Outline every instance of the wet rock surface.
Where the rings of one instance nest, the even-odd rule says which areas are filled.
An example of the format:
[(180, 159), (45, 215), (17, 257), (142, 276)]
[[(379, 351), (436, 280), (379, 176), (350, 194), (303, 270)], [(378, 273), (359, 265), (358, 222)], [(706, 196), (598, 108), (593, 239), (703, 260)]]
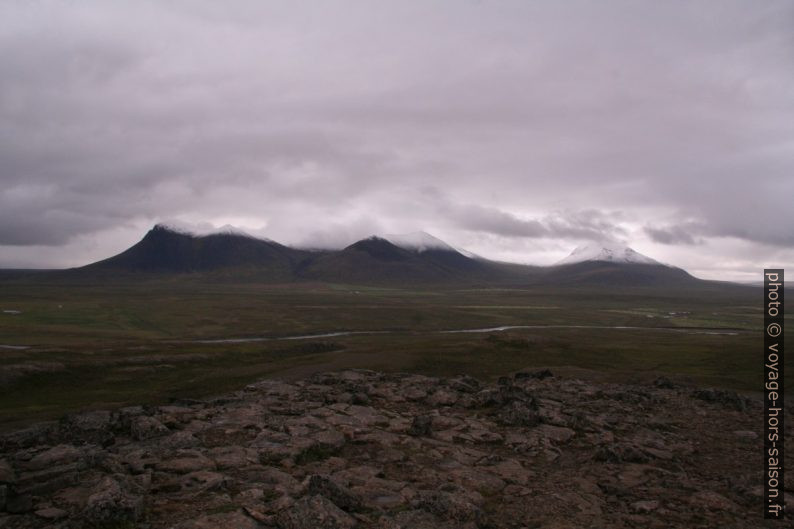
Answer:
[[(763, 528), (761, 498), (761, 403), (729, 392), (681, 387), (666, 380), (642, 386), (594, 383), (555, 377), (550, 371), (522, 372), (491, 385), (467, 376), (443, 378), (353, 370), (319, 375), (294, 383), (265, 379), (233, 394), (204, 401), (184, 401), (177, 405), (88, 412), (4, 435), (0, 439), (0, 528), (77, 528), (81, 527), (334, 529), (339, 528), (613, 528), (698, 527)], [(787, 480), (787, 495), (792, 495), (794, 482)]]

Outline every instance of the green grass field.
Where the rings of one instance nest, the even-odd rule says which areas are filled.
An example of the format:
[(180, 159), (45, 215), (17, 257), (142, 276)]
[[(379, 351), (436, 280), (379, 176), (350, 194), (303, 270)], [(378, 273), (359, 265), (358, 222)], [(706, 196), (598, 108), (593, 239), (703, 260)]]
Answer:
[[(441, 374), (467, 373), (481, 377), (493, 377), (526, 368), (551, 367), (563, 375), (625, 381), (646, 381), (665, 373), (684, 381), (754, 392), (761, 387), (761, 294), (753, 289), (704, 289), (696, 292), (641, 289), (618, 291), (546, 287), (534, 289), (382, 289), (342, 285), (302, 284), (279, 285), (216, 283), (187, 278), (99, 284), (0, 282), (0, 312), (0, 323), (0, 345), (29, 346), (28, 350), (0, 348), (0, 427), (10, 427), (88, 407), (110, 407), (133, 403), (158, 403), (174, 398), (216, 395), (267, 375), (292, 378), (323, 370), (356, 367)], [(438, 331), (482, 328), (525, 324), (537, 328), (475, 333), (446, 333)], [(279, 338), (343, 331), (374, 331), (378, 333), (291, 340)], [(197, 340), (266, 337), (268, 341), (229, 343), (201, 343)], [(715, 334), (717, 328), (731, 334)]]

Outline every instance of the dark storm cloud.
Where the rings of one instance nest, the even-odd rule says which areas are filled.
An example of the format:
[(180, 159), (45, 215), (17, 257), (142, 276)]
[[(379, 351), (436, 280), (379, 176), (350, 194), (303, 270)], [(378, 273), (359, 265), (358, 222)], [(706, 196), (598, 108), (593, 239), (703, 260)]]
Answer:
[[(639, 245), (655, 257), (719, 276), (738, 276), (769, 261), (794, 261), (794, 177), (794, 4), (787, 1), (654, 2), (648, 1), (371, 2), (338, 0), (309, 5), (288, 2), (241, 0), (222, 4), (202, 0), (190, 2), (7, 2), (0, 4), (0, 264), (76, 265), (122, 249), (157, 219), (177, 218), (192, 222), (241, 223), (281, 241), (328, 247), (377, 232), (433, 230), (482, 254), (551, 259), (579, 242), (618, 239)], [(736, 265), (732, 271), (712, 267), (699, 256), (709, 254)]]

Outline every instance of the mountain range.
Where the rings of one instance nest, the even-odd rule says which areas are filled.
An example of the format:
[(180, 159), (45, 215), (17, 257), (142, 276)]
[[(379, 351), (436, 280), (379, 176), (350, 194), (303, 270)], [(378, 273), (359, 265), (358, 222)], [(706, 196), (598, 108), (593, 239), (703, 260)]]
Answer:
[(116, 274), (207, 274), (226, 277), (247, 277), (266, 282), (315, 281), (342, 283), (396, 285), (448, 284), (491, 285), (571, 284), (592, 284), (610, 286), (646, 285), (651, 286), (687, 286), (701, 282), (682, 269), (664, 264), (622, 245), (590, 245), (579, 247), (557, 264), (545, 267), (493, 261), (454, 247), (431, 235), (423, 232), (401, 235), (374, 236), (360, 240), (340, 250), (309, 250), (290, 247), (268, 239), (254, 237), (230, 226), (204, 233), (197, 233), (166, 224), (157, 224), (139, 242), (118, 255), (71, 271), (75, 274), (105, 276)]

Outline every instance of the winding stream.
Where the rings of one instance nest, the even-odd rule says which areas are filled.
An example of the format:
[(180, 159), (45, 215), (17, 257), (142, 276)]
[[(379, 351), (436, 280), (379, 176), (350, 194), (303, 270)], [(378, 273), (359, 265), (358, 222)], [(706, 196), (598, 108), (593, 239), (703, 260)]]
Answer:
[[(385, 330), (359, 331), (343, 331), (275, 337), (244, 337), (212, 339), (168, 341), (174, 343), (224, 344), (305, 340), (359, 335), (394, 334), (467, 334), (500, 332), (517, 329), (568, 329), (621, 330), (662, 331), (694, 334), (735, 336), (748, 331), (743, 329), (699, 327), (658, 327), (624, 326), (572, 325), (507, 325), (501, 326), (477, 328), (425, 331)], [(27, 350), (34, 346), (0, 344), (0, 350)]]
[(192, 340), (188, 343), (214, 344), (219, 343), (241, 343), (294, 340), (303, 340), (356, 335), (391, 334), (454, 334), (499, 332), (516, 329), (603, 329), (657, 331), (680, 332), (691, 334), (701, 334), (735, 336), (744, 331), (739, 329), (711, 328), (694, 328), (625, 326), (570, 325), (508, 325), (502, 326), (479, 328), (429, 331), (399, 331), (385, 330), (363, 331), (346, 331), (278, 337), (261, 337), (239, 338)]

